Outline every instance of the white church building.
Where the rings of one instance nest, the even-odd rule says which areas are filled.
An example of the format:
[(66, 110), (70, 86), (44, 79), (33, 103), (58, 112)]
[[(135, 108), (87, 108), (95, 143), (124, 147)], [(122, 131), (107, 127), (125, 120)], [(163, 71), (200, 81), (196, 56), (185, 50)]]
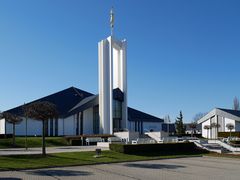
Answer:
[[(163, 119), (145, 113), (132, 108), (128, 107), (127, 84), (127, 57), (126, 53), (127, 49), (127, 44), (126, 40), (118, 40), (112, 36), (98, 42), (99, 84), (99, 94), (94, 94), (72, 87), (39, 99), (29, 103), (28, 104), (39, 101), (47, 101), (55, 104), (59, 113), (59, 119), (50, 119), (47, 123), (47, 136), (53, 136), (79, 135), (88, 134), (112, 134), (115, 132), (124, 130), (135, 131), (142, 133), (146, 131), (166, 131)], [(16, 125), (16, 135), (25, 135), (27, 130), (27, 136), (42, 135), (41, 128), (41, 121), (23, 118), (23, 120), (20, 124)], [(3, 118), (0, 122), (0, 134), (12, 134), (12, 124), (10, 124)], [(6, 111), (19, 116), (24, 117), (22, 105)]]
[[(218, 138), (218, 132), (229, 132), (231, 131), (227, 128), (227, 124), (232, 124), (234, 128), (233, 127), (232, 132), (240, 132), (240, 111), (236, 110), (227, 109), (219, 108), (214, 108), (213, 110), (208, 113), (203, 117), (197, 121), (197, 123), (202, 125), (202, 136), (205, 138), (214, 139)], [(211, 126), (213, 123), (218, 126), (215, 127), (211, 127)]]

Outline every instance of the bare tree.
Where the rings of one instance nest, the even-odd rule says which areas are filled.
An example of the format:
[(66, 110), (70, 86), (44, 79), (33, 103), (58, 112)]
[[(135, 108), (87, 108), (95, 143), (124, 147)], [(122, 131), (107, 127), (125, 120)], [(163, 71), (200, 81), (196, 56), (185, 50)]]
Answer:
[(25, 112), (28, 118), (32, 118), (33, 119), (42, 121), (42, 155), (45, 156), (46, 156), (46, 149), (45, 136), (46, 130), (45, 121), (46, 123), (49, 119), (53, 119), (58, 117), (58, 115), (57, 110), (55, 105), (51, 103), (46, 101), (41, 101), (43, 102), (36, 102), (26, 106)]
[(196, 116), (193, 117), (193, 121), (197, 122), (197, 121), (206, 115), (208, 113), (204, 113), (200, 112), (194, 115)]
[(208, 136), (209, 134), (209, 129), (211, 129), (210, 125), (205, 125), (204, 128), (205, 129), (207, 130), (207, 139), (210, 137)]
[(194, 132), (197, 127), (197, 123), (195, 122), (191, 122), (189, 125), (189, 126), (191, 129), (191, 137), (193, 137)]
[(20, 123), (22, 120), (22, 118), (16, 115), (12, 114), (8, 112), (4, 112), (3, 114), (2, 112), (2, 116), (8, 123), (12, 124), (13, 129), (12, 129), (13, 131), (12, 141), (13, 139), (12, 143), (12, 146), (16, 147), (14, 146), (16, 146), (15, 135), (15, 125)]
[(240, 110), (239, 101), (237, 97), (234, 97), (233, 104), (233, 109), (236, 110)]
[(227, 129), (230, 131), (230, 140), (231, 138), (231, 133), (234, 128), (234, 125), (231, 123), (227, 123), (229, 124), (226, 124)]

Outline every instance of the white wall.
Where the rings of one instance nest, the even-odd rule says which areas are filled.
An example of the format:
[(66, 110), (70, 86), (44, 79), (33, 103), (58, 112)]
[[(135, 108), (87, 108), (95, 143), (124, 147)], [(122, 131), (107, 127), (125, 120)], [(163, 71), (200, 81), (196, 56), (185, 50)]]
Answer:
[(93, 134), (93, 108), (90, 108), (84, 111), (83, 112), (83, 134)]
[[(226, 118), (219, 116), (218, 117), (218, 122), (220, 126), (218, 131), (221, 132), (229, 132), (229, 131), (226, 126), (229, 123), (233, 124), (235, 128), (232, 130), (233, 132), (236, 131), (240, 131), (240, 122), (238, 122), (232, 119)], [(216, 118), (215, 117), (211, 118), (211, 122), (209, 118), (208, 120), (203, 122), (202, 125), (202, 136), (206, 138), (209, 137), (207, 138), (216, 138), (216, 134), (217, 132), (216, 128), (215, 128), (208, 130), (208, 137), (207, 135), (207, 130), (204, 129), (205, 124), (206, 125), (209, 125), (214, 122), (216, 122)]]
[[(77, 115), (73, 115), (63, 119), (58, 119), (58, 134), (59, 136), (70, 135), (76, 135)], [(83, 112), (83, 133), (86, 134), (93, 134), (93, 108), (89, 108)], [(42, 134), (42, 121), (35, 120), (31, 119), (27, 119), (27, 134), (31, 136), (38, 135), (36, 136), (41, 136)], [(12, 134), (12, 128), (13, 128), (12, 124), (6, 122), (6, 131), (5, 128), (5, 120), (0, 120), (0, 133)], [(16, 127), (16, 135), (24, 136), (26, 132), (26, 123), (25, 118), (20, 124), (16, 124), (15, 129)], [(53, 135), (55, 135), (55, 119), (53, 122)], [(49, 126), (48, 127), (48, 132), (50, 136), (50, 121), (48, 121)]]
[(5, 119), (1, 119), (0, 122), (0, 134), (5, 134)]
[(227, 126), (226, 128), (226, 125), (230, 123), (234, 125), (234, 129), (232, 130), (234, 133), (235, 129), (235, 120), (229, 119), (230, 118), (225, 118), (225, 128), (225, 132), (230, 132), (230, 130), (228, 130)]
[[(42, 135), (42, 121), (35, 120), (31, 119), (28, 119), (27, 122), (27, 133), (29, 136), (33, 136), (37, 135), (38, 136)], [(22, 122), (21, 120), (21, 123), (15, 125), (15, 134), (21, 136), (25, 136), (26, 132), (26, 122), (25, 117)], [(10, 123), (6, 122), (6, 134), (11, 134), (13, 133), (12, 128), (13, 130), (13, 125)]]
[(210, 130), (208, 130), (204, 129), (204, 126), (207, 125), (211, 126), (210, 125), (210, 119), (208, 119), (208, 120), (202, 123), (202, 137), (206, 138), (210, 138), (210, 133), (211, 135)]

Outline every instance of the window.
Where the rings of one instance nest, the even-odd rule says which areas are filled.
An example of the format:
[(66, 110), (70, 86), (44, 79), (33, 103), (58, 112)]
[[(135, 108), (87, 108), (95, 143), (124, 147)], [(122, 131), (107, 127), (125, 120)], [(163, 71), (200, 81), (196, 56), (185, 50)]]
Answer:
[(123, 119), (122, 118), (122, 102), (115, 100), (113, 100), (113, 118)]
[(95, 134), (99, 134), (99, 106), (95, 106), (94, 108), (93, 106), (93, 133)]
[(113, 130), (115, 131), (119, 131), (121, 128), (122, 112), (122, 102), (115, 100), (113, 100)]

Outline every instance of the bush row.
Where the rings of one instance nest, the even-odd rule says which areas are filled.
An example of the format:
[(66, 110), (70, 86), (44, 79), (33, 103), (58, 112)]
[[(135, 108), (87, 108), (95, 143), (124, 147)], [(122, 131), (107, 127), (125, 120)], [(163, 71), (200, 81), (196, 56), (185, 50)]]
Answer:
[(194, 143), (186, 142), (188, 143), (172, 143), (154, 144), (133, 144), (135, 145), (129, 144), (110, 144), (110, 150), (122, 153), (129, 154), (142, 154), (149, 153), (168, 154), (173, 154), (186, 153), (203, 152), (203, 151), (197, 148)]
[[(221, 137), (226, 138), (230, 136), (230, 132), (218, 132), (218, 137)], [(240, 137), (240, 132), (231, 132), (231, 136), (234, 137), (232, 136), (236, 137)]]

